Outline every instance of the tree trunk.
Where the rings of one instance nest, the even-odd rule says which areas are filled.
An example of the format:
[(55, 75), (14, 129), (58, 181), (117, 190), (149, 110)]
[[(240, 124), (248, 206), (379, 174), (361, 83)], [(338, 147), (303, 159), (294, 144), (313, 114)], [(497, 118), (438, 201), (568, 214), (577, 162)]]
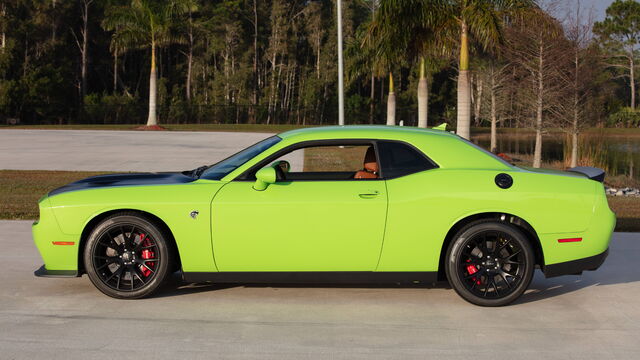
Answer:
[(481, 78), (477, 78), (477, 95), (475, 99), (474, 116), (474, 123), (475, 121), (476, 126), (480, 126), (480, 121), (482, 105), (483, 89), (483, 81)]
[(461, 39), (460, 60), (459, 77), (458, 75), (457, 93), (458, 97), (457, 102), (457, 134), (466, 139), (470, 139), (471, 106), (471, 93), (469, 77), (469, 62), (468, 39), (468, 31), (466, 22), (462, 21), (461, 26)]
[(256, 115), (257, 111), (256, 107), (258, 104), (259, 93), (258, 66), (258, 25), (257, 2), (259, 0), (254, 0), (253, 5), (253, 25), (254, 29), (253, 40), (254, 55), (253, 60), (253, 82), (252, 101), (252, 105), (251, 110), (249, 116), (249, 123), (256, 123)]
[(157, 84), (156, 61), (156, 48), (155, 43), (152, 43), (151, 50), (151, 63), (149, 87), (149, 111), (148, 115), (147, 126), (153, 126), (157, 125), (156, 105), (157, 91)]
[[(6, 46), (6, 35), (4, 27), (3, 26), (2, 32), (0, 36), (0, 50), (1, 50), (3, 54)], [(5, 22), (6, 14), (6, 5), (4, 1), (1, 6), (0, 14), (2, 17)]]
[(578, 148), (579, 118), (580, 114), (579, 109), (580, 102), (579, 97), (579, 68), (580, 62), (579, 55), (577, 47), (574, 59), (575, 72), (574, 79), (574, 87), (573, 89), (574, 93), (573, 110), (572, 133), (571, 131), (572, 138), (570, 166), (572, 168), (577, 166), (578, 158)]
[(118, 75), (118, 50), (117, 46), (115, 46), (114, 51), (114, 58), (113, 77), (113, 92), (115, 95), (117, 91)]
[(494, 77), (495, 75), (492, 71), (491, 86), (491, 92), (490, 96), (491, 100), (491, 126), (490, 147), (490, 151), (496, 154), (497, 150), (497, 123), (496, 100), (496, 90), (495, 79)]
[(421, 58), (420, 67), (420, 76), (418, 86), (418, 91), (417, 95), (418, 99), (418, 127), (423, 128), (427, 128), (428, 116), (428, 85), (427, 80), (425, 74), (425, 63), (424, 58)]
[(87, 94), (87, 82), (88, 52), (88, 25), (89, 7), (92, 1), (84, 1), (82, 17), (83, 21), (82, 39), (81, 60), (81, 103), (84, 103), (84, 100)]
[(386, 125), (390, 125), (392, 126), (396, 125), (395, 114), (396, 116), (396, 100), (394, 90), (393, 81), (393, 77), (391, 73), (389, 75), (389, 92), (387, 102), (387, 121)]
[(635, 78), (635, 69), (634, 58), (634, 54), (632, 53), (630, 57), (630, 80), (631, 102), (631, 109), (635, 111), (636, 105), (636, 99)]
[(185, 88), (186, 92), (186, 97), (187, 103), (191, 104), (191, 83), (192, 73), (193, 51), (194, 42), (193, 29), (193, 22), (191, 8), (189, 8), (188, 17), (189, 15), (189, 21), (188, 19), (189, 24), (188, 41), (189, 42), (188, 46), (187, 63), (187, 71)]
[(373, 73), (371, 75), (371, 87), (370, 96), (369, 117), (369, 124), (373, 124), (374, 122), (375, 106), (375, 77)]
[(535, 168), (541, 168), (542, 146), (542, 133), (543, 111), (543, 95), (544, 91), (543, 72), (543, 46), (541, 45), (539, 49), (540, 50), (538, 58), (538, 82), (537, 105), (536, 124), (535, 128), (536, 132), (534, 153), (533, 166)]

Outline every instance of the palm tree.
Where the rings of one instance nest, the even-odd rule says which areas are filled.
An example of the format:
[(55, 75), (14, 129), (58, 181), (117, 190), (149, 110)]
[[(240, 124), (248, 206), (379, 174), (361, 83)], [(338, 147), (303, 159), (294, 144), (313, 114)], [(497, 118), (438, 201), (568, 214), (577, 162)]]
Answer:
[[(405, 58), (401, 51), (402, 47), (394, 46), (389, 46), (388, 42), (382, 40), (386, 39), (375, 32), (378, 31), (372, 28), (376, 26), (373, 22), (366, 26), (364, 26), (356, 34), (354, 42), (349, 43), (346, 50), (347, 68), (346, 76), (349, 83), (361, 76), (371, 76), (373, 79), (378, 78), (382, 78), (388, 75), (389, 79), (389, 92), (387, 100), (387, 125), (395, 125), (396, 103), (392, 71), (393, 68), (400, 67), (404, 62)], [(372, 92), (375, 83), (372, 79)], [(373, 103), (373, 94), (370, 99)]]
[(426, 77), (425, 72), (425, 60), (423, 56), (420, 60), (420, 71), (419, 69), (420, 76), (419, 78), (417, 95), (418, 101), (418, 127), (425, 128), (427, 127), (428, 113), (428, 86)]
[(484, 49), (492, 48), (502, 40), (504, 20), (507, 16), (535, 6), (535, 0), (433, 0), (429, 1), (413, 0), (386, 0), (381, 6), (374, 21), (380, 27), (379, 32), (390, 39), (390, 44), (416, 49), (419, 56), (427, 56), (435, 51), (447, 54), (458, 48), (459, 72), (458, 80), (457, 133), (468, 140), (470, 136), (471, 112), (471, 87), (469, 75), (470, 41), (471, 39)]
[(151, 49), (151, 54), (149, 88), (149, 108), (147, 126), (157, 126), (156, 106), (157, 88), (157, 78), (156, 59), (158, 48), (182, 41), (174, 27), (178, 18), (189, 11), (189, 2), (184, 0), (132, 0), (129, 6), (113, 6), (108, 8), (103, 23), (104, 28), (114, 32), (112, 40), (116, 45), (129, 49)]

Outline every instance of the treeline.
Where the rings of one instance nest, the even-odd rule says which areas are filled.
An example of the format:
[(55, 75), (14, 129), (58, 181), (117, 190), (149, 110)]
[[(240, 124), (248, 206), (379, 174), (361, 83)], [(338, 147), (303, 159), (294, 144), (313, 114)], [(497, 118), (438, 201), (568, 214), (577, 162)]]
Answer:
[[(0, 5), (0, 118), (2, 122), (41, 123), (146, 123), (262, 123), (333, 124), (337, 122), (337, 50), (335, 1), (243, 0), (206, 1), (202, 0), (1, 0)], [(640, 34), (639, 23), (631, 19), (640, 15), (640, 6), (633, 0), (617, 0), (609, 9), (606, 20), (594, 24), (587, 8), (579, 9), (579, 0), (567, 11), (533, 1), (451, 0), (416, 1), (342, 0), (346, 70), (345, 123), (387, 123), (390, 117), (407, 125), (448, 123), (454, 125), (467, 116), (459, 110), (468, 107), (471, 125), (529, 127), (541, 134), (550, 127), (561, 127), (576, 135), (585, 126), (639, 126), (640, 118), (635, 109), (635, 65)], [(468, 27), (466, 64), (461, 57), (462, 26)], [(514, 10), (501, 7), (505, 3), (522, 4)], [(473, 15), (465, 22), (456, 12)], [(419, 107), (419, 98), (428, 105)]]

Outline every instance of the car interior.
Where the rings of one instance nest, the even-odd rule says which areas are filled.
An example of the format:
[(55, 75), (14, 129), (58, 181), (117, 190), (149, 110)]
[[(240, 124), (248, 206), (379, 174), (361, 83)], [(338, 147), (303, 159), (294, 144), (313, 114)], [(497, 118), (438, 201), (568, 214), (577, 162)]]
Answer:
[[(367, 146), (361, 162), (361, 168), (355, 168), (351, 171), (331, 171), (344, 166), (344, 162), (334, 158), (322, 159), (328, 162), (326, 166), (327, 171), (316, 171), (318, 166), (309, 166), (305, 163), (305, 167), (312, 167), (314, 171), (305, 171), (301, 169), (296, 169), (301, 171), (291, 171), (292, 165), (286, 160), (278, 160), (273, 164), (276, 171), (278, 181), (282, 182), (300, 180), (323, 180), (327, 181), (338, 180), (351, 180), (355, 179), (359, 180), (378, 179), (379, 165), (374, 146)], [(336, 166), (336, 163), (339, 163), (343, 166)]]

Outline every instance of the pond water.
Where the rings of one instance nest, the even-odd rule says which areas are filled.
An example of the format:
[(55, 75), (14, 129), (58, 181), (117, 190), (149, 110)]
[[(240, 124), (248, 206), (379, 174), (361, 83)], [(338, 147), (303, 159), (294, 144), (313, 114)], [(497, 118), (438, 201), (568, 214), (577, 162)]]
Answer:
[[(606, 170), (608, 175), (614, 176), (619, 175), (626, 175), (640, 181), (640, 137), (636, 136), (613, 135), (593, 133), (579, 135), (579, 165), (600, 167)], [(535, 143), (535, 135), (531, 133), (520, 134), (516, 133), (498, 133), (498, 150), (517, 158), (519, 155), (524, 163), (531, 162)], [(543, 166), (569, 167), (570, 145), (570, 138), (563, 134), (551, 134), (543, 137)], [(488, 134), (482, 134), (473, 137), (474, 142), (488, 149), (490, 145), (490, 138)]]

